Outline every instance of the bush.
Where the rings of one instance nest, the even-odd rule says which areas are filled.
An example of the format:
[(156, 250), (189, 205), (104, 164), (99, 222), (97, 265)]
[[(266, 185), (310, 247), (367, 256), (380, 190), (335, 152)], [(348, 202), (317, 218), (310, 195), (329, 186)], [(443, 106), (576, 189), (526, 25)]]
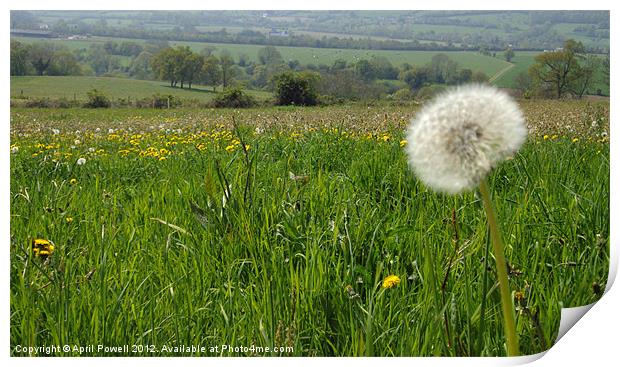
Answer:
[(46, 98), (37, 98), (33, 99), (22, 99), (20, 103), (14, 103), (14, 100), (11, 100), (11, 105), (14, 107), (41, 108), (70, 108), (79, 106), (79, 102), (69, 100), (65, 98), (54, 99)]
[(409, 101), (414, 99), (414, 95), (409, 88), (405, 88), (395, 91), (392, 95), (391, 93), (391, 97), (393, 100), (402, 101)]
[(315, 86), (319, 77), (314, 73), (300, 73), (286, 72), (276, 76), (274, 79), (276, 83), (276, 104), (281, 105), (300, 105), (304, 106), (311, 105), (316, 105), (318, 102), (318, 97)]
[(435, 84), (433, 85), (428, 85), (423, 87), (417, 92), (416, 97), (421, 100), (429, 99), (446, 90), (446, 86), (442, 85)]
[(227, 108), (244, 108), (256, 106), (257, 104), (256, 100), (251, 96), (248, 95), (240, 89), (236, 88), (229, 88), (222, 92), (217, 95), (214, 99), (212, 103), (214, 107)]
[(95, 89), (90, 90), (92, 91), (87, 92), (88, 101), (85, 103), (84, 107), (89, 108), (107, 108), (111, 107), (111, 102), (109, 98), (102, 92)]

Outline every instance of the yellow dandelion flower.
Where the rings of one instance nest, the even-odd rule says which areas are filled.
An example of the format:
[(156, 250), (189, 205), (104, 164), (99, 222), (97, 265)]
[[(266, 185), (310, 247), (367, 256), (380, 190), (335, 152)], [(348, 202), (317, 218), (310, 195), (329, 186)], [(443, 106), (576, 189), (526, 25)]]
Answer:
[(383, 280), (382, 287), (385, 288), (391, 288), (399, 284), (400, 282), (400, 278), (396, 275), (389, 275)]
[(69, 182), (72, 186), (73, 185), (77, 184), (77, 179), (73, 178), (72, 179), (71, 178)]
[(73, 222), (73, 218), (71, 217), (66, 217), (65, 219), (68, 225), (69, 224)]
[(161, 158), (160, 156), (158, 160), (161, 161), (166, 160), (166, 157), (165, 156), (161, 156)]
[(548, 140), (549, 139), (549, 135), (544, 135), (543, 138), (544, 140)]
[(235, 145), (228, 145), (225, 149), (228, 153), (229, 151), (229, 153), (234, 151), (235, 149)]
[(575, 138), (572, 139), (572, 142), (575, 143), (579, 141), (579, 139), (575, 137)]
[(550, 138), (553, 140), (557, 139), (558, 137), (558, 135), (554, 135)]
[(400, 147), (403, 147), (407, 145), (408, 144), (407, 140), (401, 140), (399, 144), (400, 144)]
[(50, 256), (53, 252), (55, 247), (51, 241), (44, 239), (33, 239), (32, 244), (32, 249), (35, 256), (36, 257), (44, 257)]

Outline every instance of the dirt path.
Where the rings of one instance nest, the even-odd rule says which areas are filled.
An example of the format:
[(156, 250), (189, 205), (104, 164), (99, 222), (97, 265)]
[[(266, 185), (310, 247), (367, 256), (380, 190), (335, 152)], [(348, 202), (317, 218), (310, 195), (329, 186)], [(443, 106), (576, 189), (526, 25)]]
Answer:
[(508, 66), (499, 71), (491, 77), (488, 81), (490, 83), (492, 83), (503, 75), (509, 70), (515, 66), (515, 64), (511, 63)]

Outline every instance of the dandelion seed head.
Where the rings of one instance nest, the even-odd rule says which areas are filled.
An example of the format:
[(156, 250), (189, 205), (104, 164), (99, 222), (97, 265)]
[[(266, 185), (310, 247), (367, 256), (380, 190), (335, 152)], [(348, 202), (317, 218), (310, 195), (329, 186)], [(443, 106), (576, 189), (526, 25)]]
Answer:
[(455, 194), (474, 188), (495, 165), (515, 153), (527, 138), (527, 130), (522, 112), (516, 102), (505, 93), (490, 86), (473, 84), (454, 88), (438, 96), (418, 113), (412, 120), (407, 133), (407, 143), (406, 150), (410, 165), (418, 177), (427, 185), (437, 191)]
[(78, 165), (84, 165), (86, 163), (86, 159), (82, 157), (78, 159), (76, 163)]

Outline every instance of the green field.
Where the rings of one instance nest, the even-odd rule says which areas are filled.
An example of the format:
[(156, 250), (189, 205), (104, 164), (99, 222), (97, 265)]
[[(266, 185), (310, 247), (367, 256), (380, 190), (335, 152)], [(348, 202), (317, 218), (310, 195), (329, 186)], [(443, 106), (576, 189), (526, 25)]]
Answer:
[(523, 72), (527, 73), (530, 66), (535, 63), (534, 58), (540, 53), (536, 52), (516, 51), (515, 56), (510, 62), (515, 65), (499, 78), (495, 81), (494, 85), (504, 88), (512, 88), (514, 80), (517, 75)]
[[(476, 52), (455, 51), (451, 52), (421, 51), (397, 51), (338, 49), (298, 47), (277, 47), (285, 60), (299, 60), (301, 64), (323, 64), (330, 65), (339, 58), (350, 62), (354, 62), (360, 59), (369, 59), (373, 57), (385, 57), (394, 65), (399, 66), (406, 62), (416, 66), (429, 63), (433, 56), (439, 53), (445, 53), (458, 63), (460, 67), (469, 68), (475, 71), (481, 71), (490, 76), (504, 68), (507, 64), (505, 60), (482, 55)], [(258, 51), (265, 46), (257, 45), (233, 44), (220, 44), (193, 42), (170, 42), (172, 46), (181, 45), (188, 46), (195, 51), (200, 51), (208, 46), (214, 48), (216, 53), (227, 50), (237, 59), (239, 54), (245, 54), (253, 61), (258, 61)], [(144, 44), (145, 40), (93, 37), (87, 40), (43, 39), (19, 37), (12, 37), (12, 39), (27, 43), (39, 41), (51, 42), (56, 44), (65, 45), (72, 49), (87, 48), (92, 44), (102, 44), (111, 40), (119, 42), (126, 41), (132, 41)]]
[[(487, 238), (487, 225), (479, 199), (473, 192), (451, 197), (430, 191), (410, 172), (404, 150), (403, 131), (416, 110), (406, 107), (341, 107), (319, 108), (270, 108), (239, 110), (11, 109), (10, 210), (10, 355), (25, 356), (15, 346), (83, 345), (130, 345), (130, 352), (58, 351), (50, 354), (60, 356), (495, 356), (506, 354), (494, 265)], [(521, 103), (531, 136), (520, 152), (494, 169), (489, 180), (505, 241), (521, 348), (524, 354), (542, 353), (556, 341), (562, 307), (576, 307), (598, 300), (606, 284), (609, 262), (609, 102), (525, 101)], [(207, 346), (206, 351), (173, 353), (172, 347)], [(252, 348), (238, 352), (208, 348), (223, 345)], [(53, 241), (54, 249), (41, 245), (31, 248), (34, 239)], [(382, 285), (389, 274), (401, 279), (397, 286)], [(44, 249), (52, 254), (37, 257)]]
[[(12, 76), (11, 81), (11, 98), (18, 98), (22, 96), (38, 98), (60, 98), (85, 100), (87, 92), (94, 88), (102, 91), (108, 96), (114, 99), (119, 98), (129, 98), (133, 99), (151, 97), (155, 94), (168, 95), (173, 95), (180, 98), (195, 99), (202, 101), (208, 101), (216, 95), (210, 87), (193, 84), (192, 89), (171, 88), (166, 81), (151, 81), (119, 78), (99, 77), (64, 76), (60, 77), (54, 76), (30, 76), (18, 77)], [(269, 98), (271, 93), (259, 91), (247, 90), (249, 94), (261, 99)], [(221, 92), (221, 87), (216, 90)]]

